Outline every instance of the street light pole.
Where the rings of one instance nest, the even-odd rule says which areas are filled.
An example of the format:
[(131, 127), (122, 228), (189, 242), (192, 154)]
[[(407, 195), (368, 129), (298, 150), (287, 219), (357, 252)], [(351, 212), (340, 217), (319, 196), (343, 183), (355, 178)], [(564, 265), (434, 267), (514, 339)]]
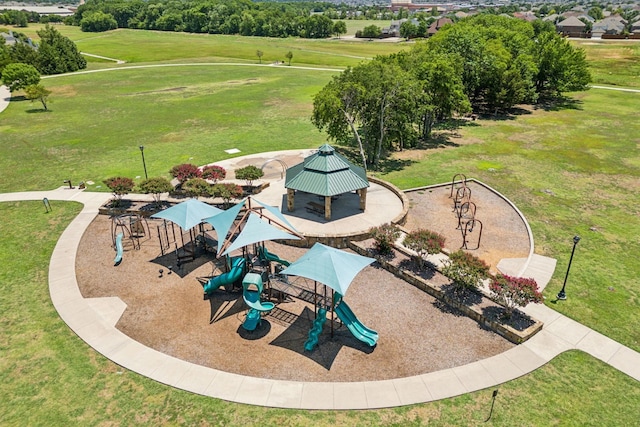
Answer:
[(145, 176), (145, 179), (148, 179), (146, 164), (144, 154), (144, 146), (140, 145), (139, 148), (141, 152), (143, 164)]
[(568, 266), (563, 285), (561, 290), (557, 295), (557, 299), (560, 300), (566, 300), (567, 298), (565, 293), (565, 289), (567, 280), (571, 266), (576, 247), (581, 238), (580, 237), (576, 235), (573, 239), (574, 245), (573, 243), (573, 248), (571, 254)]

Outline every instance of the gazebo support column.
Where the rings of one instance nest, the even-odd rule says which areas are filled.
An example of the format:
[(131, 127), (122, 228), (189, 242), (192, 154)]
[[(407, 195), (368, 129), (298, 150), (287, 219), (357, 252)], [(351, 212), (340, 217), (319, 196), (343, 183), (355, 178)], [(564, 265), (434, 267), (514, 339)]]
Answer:
[(364, 211), (366, 208), (366, 204), (367, 188), (364, 188), (357, 190), (359, 197), (360, 202), (359, 205), (360, 210)]
[(331, 218), (331, 204), (332, 200), (331, 196), (325, 196), (325, 218), (326, 220), (330, 220)]
[(287, 189), (287, 208), (289, 212), (295, 211), (294, 210), (295, 189)]

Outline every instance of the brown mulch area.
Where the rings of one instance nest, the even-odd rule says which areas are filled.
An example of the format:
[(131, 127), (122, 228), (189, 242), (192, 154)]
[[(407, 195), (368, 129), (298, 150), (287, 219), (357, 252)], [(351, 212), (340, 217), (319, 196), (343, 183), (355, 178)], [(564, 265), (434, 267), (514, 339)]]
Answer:
[[(150, 235), (141, 239), (141, 248), (135, 251), (130, 242), (126, 240), (123, 262), (114, 268), (110, 227), (111, 219), (101, 214), (91, 224), (81, 241), (76, 262), (76, 273), (81, 293), (85, 298), (119, 296), (128, 306), (116, 327), (139, 342), (170, 355), (195, 363), (229, 372), (265, 378), (304, 381), (355, 381), (378, 380), (410, 376), (462, 365), (506, 351), (514, 345), (498, 335), (482, 328), (474, 321), (453, 311), (425, 293), (397, 278), (374, 263), (356, 276), (345, 299), (355, 314), (366, 326), (377, 331), (381, 339), (373, 350), (355, 338), (336, 322), (333, 339), (330, 320), (326, 323), (317, 348), (312, 352), (304, 352), (304, 346), (314, 314), (313, 305), (292, 297), (285, 298), (255, 332), (247, 332), (241, 327), (246, 311), (241, 292), (216, 291), (211, 298), (205, 300), (199, 278), (220, 274), (212, 255), (203, 255), (177, 269), (174, 253), (161, 257), (156, 227), (159, 222), (149, 220)], [(494, 224), (482, 217), (485, 226), (479, 253), (496, 258), (503, 254), (513, 257), (525, 256), (528, 249), (516, 244), (518, 233), (517, 222), (510, 219), (510, 210), (504, 202), (500, 211), (497, 204), (490, 212), (499, 220)], [(412, 203), (407, 227), (422, 227), (441, 232), (455, 245), (457, 220), (449, 207), (435, 211), (437, 203), (429, 195), (439, 195), (439, 190), (409, 193)], [(268, 250), (292, 262), (306, 250), (268, 242)], [(474, 190), (479, 213), (490, 213), (481, 190)], [(514, 245), (502, 245), (504, 239), (495, 240), (494, 234), (503, 236)], [(453, 216), (453, 230), (441, 217)], [(446, 281), (444, 277), (433, 274), (429, 280)], [(296, 279), (295, 284), (305, 286), (304, 279)], [(170, 264), (174, 272), (168, 274)]]

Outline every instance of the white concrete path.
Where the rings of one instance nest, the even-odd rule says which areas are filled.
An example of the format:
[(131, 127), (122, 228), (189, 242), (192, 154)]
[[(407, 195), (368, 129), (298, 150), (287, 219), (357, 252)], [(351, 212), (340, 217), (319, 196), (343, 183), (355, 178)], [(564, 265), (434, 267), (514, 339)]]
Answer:
[(0, 112), (4, 111), (9, 105), (11, 94), (9, 90), (6, 86), (2, 85), (0, 85)]
[(528, 341), (504, 353), (467, 365), (411, 377), (380, 381), (331, 383), (282, 381), (242, 376), (216, 370), (180, 360), (147, 347), (133, 340), (115, 328), (115, 324), (127, 306), (117, 297), (84, 299), (80, 293), (75, 276), (75, 261), (78, 245), (85, 230), (98, 213), (98, 207), (110, 198), (109, 193), (97, 193), (61, 188), (53, 191), (28, 192), (0, 194), (0, 201), (39, 200), (46, 197), (51, 201), (61, 200), (82, 202), (85, 207), (62, 234), (52, 254), (49, 271), (49, 284), (51, 299), (60, 316), (75, 333), (97, 351), (123, 367), (165, 384), (191, 392), (235, 402), (274, 407), (305, 409), (369, 409), (398, 406), (431, 401), (455, 396), (490, 387), (515, 379), (540, 367), (562, 352), (572, 349), (582, 350), (640, 381), (640, 354), (544, 306), (528, 306), (525, 311), (545, 323), (544, 329)]

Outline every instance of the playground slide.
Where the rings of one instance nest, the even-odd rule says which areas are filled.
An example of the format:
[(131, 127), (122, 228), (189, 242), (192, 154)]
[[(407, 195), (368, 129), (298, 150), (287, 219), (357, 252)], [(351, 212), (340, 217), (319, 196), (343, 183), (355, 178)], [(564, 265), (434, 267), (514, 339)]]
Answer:
[(327, 311), (325, 308), (320, 308), (318, 311), (318, 316), (313, 322), (313, 324), (308, 334), (308, 340), (304, 344), (304, 349), (307, 351), (312, 351), (319, 342), (319, 336), (327, 319), (326, 317)]
[(271, 262), (275, 262), (283, 265), (287, 268), (290, 264), (290, 262), (280, 258), (277, 254), (269, 253), (267, 249), (263, 247), (262, 247), (258, 250), (260, 251), (259, 256), (260, 259), (263, 259)]
[(275, 305), (270, 302), (264, 302), (260, 300), (260, 298), (263, 288), (262, 278), (259, 274), (253, 273), (247, 273), (243, 280), (243, 298), (249, 309), (243, 325), (244, 330), (253, 331), (260, 324), (261, 318), (261, 313), (271, 311)]
[(359, 321), (350, 308), (343, 300), (333, 309), (339, 318), (347, 327), (352, 334), (358, 339), (372, 347), (376, 345), (379, 337), (377, 332), (368, 328)]
[(221, 286), (230, 286), (241, 278), (244, 271), (245, 259), (243, 258), (239, 258), (236, 260), (234, 260), (232, 267), (229, 272), (221, 274), (217, 276), (210, 279), (204, 286), (204, 293), (209, 294)]
[(123, 233), (119, 233), (116, 237), (115, 245), (117, 251), (116, 256), (114, 259), (114, 266), (118, 266), (121, 262), (123, 257), (123, 245), (122, 241), (123, 237)]
[(266, 312), (271, 310), (275, 307), (274, 303), (270, 302), (264, 302), (260, 300), (260, 294), (258, 291), (244, 290), (243, 293), (243, 298), (245, 302), (250, 309), (256, 310), (260, 312)]

